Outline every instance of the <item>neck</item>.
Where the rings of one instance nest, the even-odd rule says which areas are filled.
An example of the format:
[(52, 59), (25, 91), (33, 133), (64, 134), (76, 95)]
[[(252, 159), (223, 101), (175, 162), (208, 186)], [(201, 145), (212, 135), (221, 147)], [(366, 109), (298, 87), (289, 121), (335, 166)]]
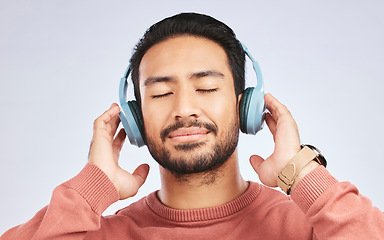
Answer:
[(161, 183), (161, 188), (158, 194), (160, 201), (164, 203), (166, 206), (177, 209), (195, 209), (212, 207), (221, 205), (229, 202), (235, 199), (245, 192), (248, 186), (248, 184), (241, 176), (238, 164), (237, 149), (236, 149), (229, 159), (221, 166), (218, 169), (208, 172), (177, 177), (164, 168), (160, 167)]

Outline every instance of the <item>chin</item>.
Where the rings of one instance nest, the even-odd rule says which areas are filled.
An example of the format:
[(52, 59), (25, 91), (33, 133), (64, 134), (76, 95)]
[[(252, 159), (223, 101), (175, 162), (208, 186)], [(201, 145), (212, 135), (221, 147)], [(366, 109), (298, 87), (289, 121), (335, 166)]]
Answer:
[(167, 149), (163, 148), (158, 148), (156, 149), (150, 148), (150, 152), (153, 158), (165, 169), (169, 171), (176, 176), (200, 173), (206, 172), (213, 171), (220, 167), (226, 162), (236, 149), (237, 141), (230, 145), (227, 144), (223, 146), (219, 144), (208, 146), (207, 144), (199, 145), (194, 144), (189, 146), (183, 145), (183, 150), (171, 151)]
[(202, 141), (179, 143), (164, 141), (155, 143), (151, 137), (147, 137), (147, 145), (151, 155), (162, 167), (175, 175), (183, 175), (214, 171), (224, 164), (232, 155), (235, 151), (238, 143), (239, 135), (238, 128), (231, 128), (224, 134), (213, 139), (205, 139)]

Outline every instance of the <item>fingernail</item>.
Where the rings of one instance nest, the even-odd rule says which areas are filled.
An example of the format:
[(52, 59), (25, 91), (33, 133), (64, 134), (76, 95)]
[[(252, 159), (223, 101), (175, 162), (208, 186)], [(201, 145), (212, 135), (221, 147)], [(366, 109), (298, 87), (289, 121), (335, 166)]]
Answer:
[(119, 108), (119, 106), (114, 104), (112, 104), (110, 108), (110, 109)]

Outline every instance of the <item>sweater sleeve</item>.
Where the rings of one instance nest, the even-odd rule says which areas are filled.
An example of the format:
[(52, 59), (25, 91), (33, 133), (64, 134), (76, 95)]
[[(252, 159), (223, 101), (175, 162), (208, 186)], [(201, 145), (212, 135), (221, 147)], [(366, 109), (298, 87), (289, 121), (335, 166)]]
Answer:
[(339, 182), (333, 177), (329, 173), (322, 165), (311, 172), (300, 181), (292, 193), (292, 198), (305, 214), (309, 224), (313, 226), (314, 233), (318, 239), (383, 239), (384, 233), (384, 214), (377, 208), (372, 206), (372, 202), (367, 198), (361, 195), (356, 187), (350, 183), (346, 182)]
[(14, 227), (3, 234), (0, 238), (0, 240), (16, 239), (20, 240), (29, 239), (64, 239), (68, 240), (83, 239), (88, 231), (94, 231), (100, 229), (100, 223), (101, 215), (105, 209), (118, 199), (118, 194), (114, 186), (107, 176), (98, 168), (94, 165), (88, 163), (77, 176), (62, 184), (55, 188), (49, 205), (40, 210), (34, 217), (24, 224)]

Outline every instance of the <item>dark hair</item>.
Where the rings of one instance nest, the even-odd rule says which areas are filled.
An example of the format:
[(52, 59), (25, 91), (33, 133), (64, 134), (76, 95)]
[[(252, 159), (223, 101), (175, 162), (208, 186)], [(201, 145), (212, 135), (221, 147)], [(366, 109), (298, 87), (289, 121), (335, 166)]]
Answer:
[(209, 16), (196, 13), (182, 13), (171, 17), (166, 18), (150, 27), (136, 45), (135, 49), (130, 61), (132, 73), (132, 79), (134, 87), (135, 98), (139, 104), (141, 103), (139, 85), (139, 67), (142, 59), (146, 52), (154, 45), (171, 37), (183, 35), (199, 36), (213, 41), (219, 44), (226, 52), (231, 70), (234, 80), (235, 92), (236, 96), (243, 92), (245, 85), (245, 54), (240, 42), (237, 39), (235, 34), (232, 29), (225, 24)]

